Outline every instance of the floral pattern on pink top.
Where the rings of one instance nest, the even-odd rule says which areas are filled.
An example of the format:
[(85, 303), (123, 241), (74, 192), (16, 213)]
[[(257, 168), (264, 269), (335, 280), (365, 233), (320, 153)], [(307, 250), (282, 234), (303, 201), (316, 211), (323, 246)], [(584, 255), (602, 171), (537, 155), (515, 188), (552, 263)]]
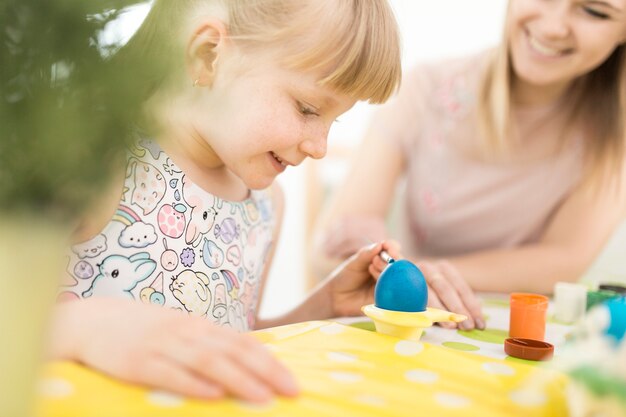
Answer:
[[(433, 64), (421, 65), (405, 74), (399, 95), (375, 118), (373, 129), (401, 148), (406, 162), (406, 182), (402, 217), (406, 226), (398, 228), (396, 234), (403, 243), (406, 252), (431, 256), (447, 256), (492, 248), (510, 247), (536, 241), (544, 231), (550, 218), (569, 193), (580, 183), (583, 163), (583, 136), (575, 131), (567, 140), (568, 145), (559, 152), (530, 162), (514, 159), (510, 162), (488, 162), (470, 154), (464, 145), (481, 143), (476, 111), (478, 92), (488, 54), (480, 53), (470, 57)], [(539, 134), (524, 139), (522, 146), (532, 154), (543, 143), (556, 141), (561, 133), (546, 125)], [(538, 108), (525, 113), (526, 121), (540, 125), (552, 109)]]

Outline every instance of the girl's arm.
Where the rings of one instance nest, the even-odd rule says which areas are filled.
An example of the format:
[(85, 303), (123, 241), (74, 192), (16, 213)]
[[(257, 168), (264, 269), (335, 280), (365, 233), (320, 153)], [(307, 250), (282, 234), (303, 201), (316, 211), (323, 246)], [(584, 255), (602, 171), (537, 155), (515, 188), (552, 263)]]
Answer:
[[(360, 306), (373, 302), (373, 290), (375, 282), (372, 278), (372, 262), (374, 258), (381, 260), (377, 255), (383, 248), (391, 252), (397, 249), (390, 243), (378, 243), (362, 249), (349, 260), (333, 271), (324, 282), (320, 283), (305, 300), (292, 310), (278, 317), (263, 319), (257, 317), (255, 328), (259, 329), (303, 321), (324, 319), (339, 316), (360, 314)], [(276, 224), (274, 234), (274, 245), (269, 255), (264, 271), (259, 292), (259, 302), (257, 306), (257, 315), (262, 298), (268, 274), (280, 234), (284, 203), (284, 196), (281, 188), (276, 183), (273, 187), (273, 198), (276, 215)]]
[(291, 396), (297, 394), (298, 389), (290, 372), (265, 348), (252, 336), (210, 323), (206, 318), (193, 316), (174, 310), (130, 300), (101, 297), (63, 303), (56, 307), (50, 329), (48, 352), (49, 359), (75, 361), (114, 377), (125, 381), (203, 399), (216, 399), (229, 395), (255, 402), (266, 402), (276, 394)]
[(274, 244), (267, 259), (262, 278), (259, 294), (259, 302), (257, 305), (257, 317), (255, 328), (259, 329), (314, 319), (332, 318), (332, 305), (328, 302), (331, 298), (328, 286), (322, 286), (318, 288), (302, 303), (290, 311), (278, 317), (266, 318), (258, 318), (258, 311), (263, 299), (263, 295), (267, 279), (280, 235), (284, 208), (284, 195), (280, 186), (276, 183), (272, 186), (273, 196), (273, 200), (276, 217), (276, 221), (273, 239)]
[(551, 293), (556, 281), (575, 281), (585, 272), (599, 252), (619, 222), (624, 216), (626, 205), (626, 176), (622, 176), (619, 189), (616, 185), (603, 184), (599, 189), (588, 190), (581, 187), (568, 197), (556, 213), (542, 238), (538, 243), (517, 248), (485, 251), (447, 259), (457, 268), (468, 283), (476, 290), (505, 292), (520, 291)]
[(315, 289), (301, 304), (289, 312), (277, 318), (263, 321), (259, 327), (264, 327), (276, 326), (296, 322), (325, 319), (342, 316), (355, 316), (361, 314), (361, 306), (373, 303), (375, 280), (373, 276), (373, 263), (374, 259), (381, 261), (380, 254), (381, 250), (391, 251), (393, 243), (385, 242), (380, 242), (362, 248), (337, 268), (323, 281)]

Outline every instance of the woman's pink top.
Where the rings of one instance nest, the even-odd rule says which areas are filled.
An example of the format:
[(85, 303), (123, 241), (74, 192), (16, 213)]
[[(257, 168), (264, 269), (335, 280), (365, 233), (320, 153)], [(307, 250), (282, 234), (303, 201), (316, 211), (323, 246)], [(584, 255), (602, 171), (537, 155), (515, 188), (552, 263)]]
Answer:
[(400, 92), (389, 105), (385, 107), (374, 121), (374, 131), (381, 139), (401, 148), (406, 164), (406, 190), (404, 206), (406, 221), (404, 244), (408, 244), (407, 253), (414, 252), (424, 256), (447, 256), (488, 249), (512, 247), (537, 241), (541, 237), (555, 212), (581, 180), (583, 148), (581, 135), (573, 132), (558, 152), (545, 152), (546, 144), (555, 144), (562, 132), (562, 122), (558, 124), (559, 104), (517, 108), (512, 116), (519, 120), (521, 144), (508, 161), (489, 162), (473, 153), (464, 150), (481, 142), (476, 108), (480, 83), (488, 55), (483, 53), (468, 58), (431, 65), (422, 65), (405, 74)]

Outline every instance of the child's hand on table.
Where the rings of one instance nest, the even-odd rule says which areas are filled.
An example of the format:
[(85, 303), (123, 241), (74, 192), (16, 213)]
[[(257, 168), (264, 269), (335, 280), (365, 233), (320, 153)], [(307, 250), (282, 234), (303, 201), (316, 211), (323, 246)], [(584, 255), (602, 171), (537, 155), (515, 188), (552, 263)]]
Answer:
[(205, 318), (189, 316), (173, 310), (143, 304), (130, 300), (104, 299), (92, 299), (61, 304), (58, 309), (60, 328), (56, 333), (65, 337), (62, 342), (53, 339), (53, 357), (74, 360), (126, 381), (203, 399), (216, 399), (229, 395), (253, 402), (267, 401), (275, 395), (295, 396), (298, 391), (294, 379), (286, 368), (264, 347), (251, 335), (238, 333), (231, 329), (210, 324)]

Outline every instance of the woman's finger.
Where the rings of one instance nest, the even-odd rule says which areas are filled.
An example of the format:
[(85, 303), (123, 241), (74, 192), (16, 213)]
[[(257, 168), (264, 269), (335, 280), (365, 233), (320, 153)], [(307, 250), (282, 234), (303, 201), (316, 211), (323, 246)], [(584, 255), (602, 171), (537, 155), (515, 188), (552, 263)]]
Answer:
[[(445, 308), (435, 292), (428, 285), (428, 306), (430, 307), (444, 310)], [(446, 322), (441, 322), (437, 323), (443, 328), (450, 329), (456, 328), (456, 323)]]
[(462, 302), (456, 290), (439, 268), (430, 264), (424, 264), (425, 277), (428, 284), (437, 295), (447, 310), (459, 314), (463, 314), (469, 318), (460, 324), (460, 327), (464, 329), (472, 329), (475, 325), (471, 315)]
[(439, 266), (456, 290), (464, 305), (467, 309), (474, 320), (476, 325), (479, 329), (484, 329), (485, 325), (482, 313), (482, 307), (480, 301), (465, 279), (461, 275), (457, 268), (446, 260), (439, 262)]

